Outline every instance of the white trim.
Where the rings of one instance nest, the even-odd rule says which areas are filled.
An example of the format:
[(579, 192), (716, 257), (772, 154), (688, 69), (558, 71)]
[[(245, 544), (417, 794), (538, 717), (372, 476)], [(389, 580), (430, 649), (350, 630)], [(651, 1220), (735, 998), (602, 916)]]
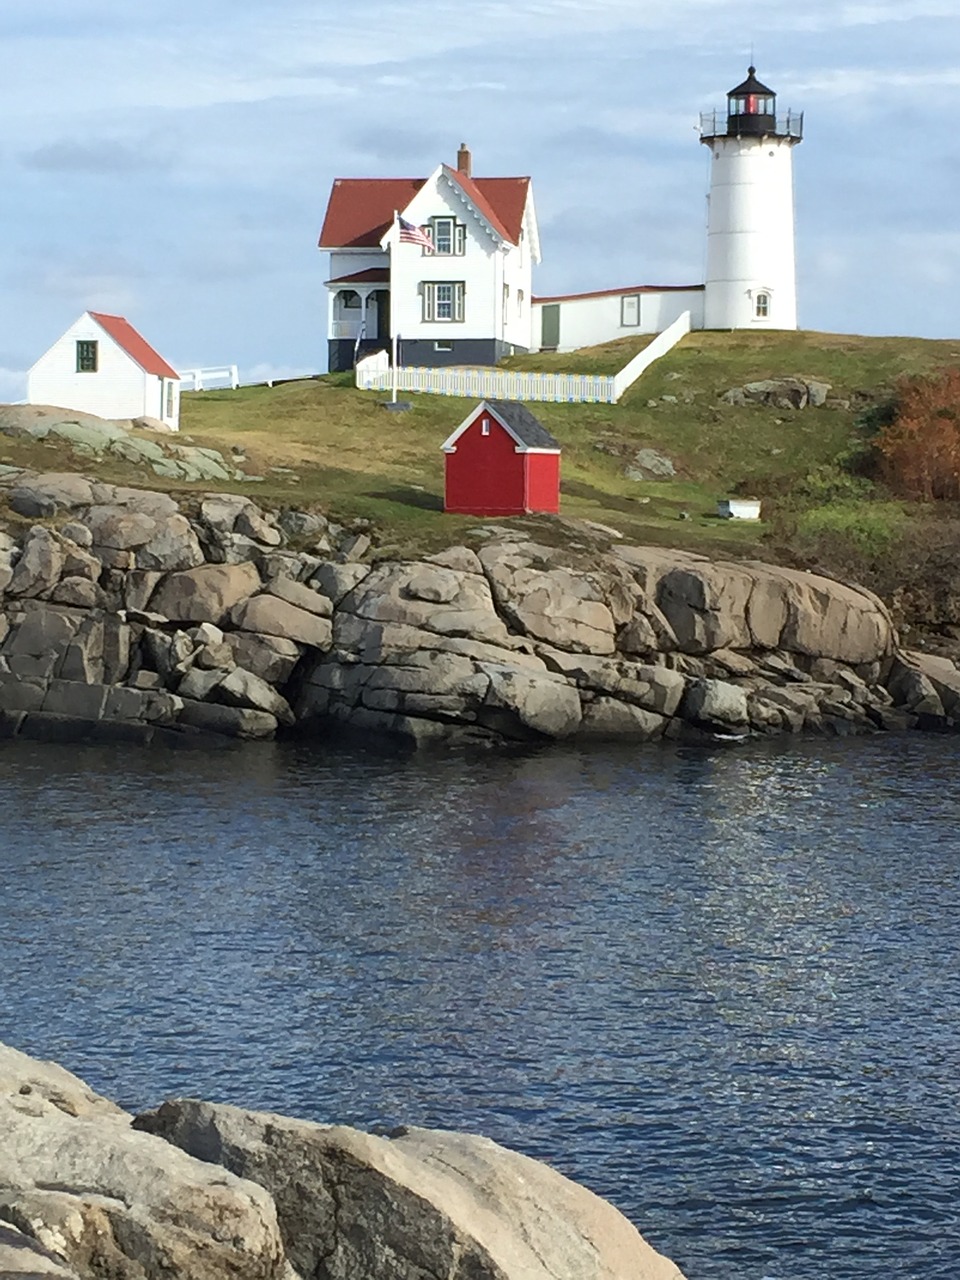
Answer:
[(459, 438), (476, 420), (479, 414), (486, 413), (493, 417), (514, 441), (516, 453), (550, 453), (559, 454), (562, 450), (538, 448), (528, 446), (518, 437), (516, 433), (500, 416), (487, 401), (483, 400), (456, 429), (441, 446), (442, 451), (449, 453), (456, 452), (455, 444)]

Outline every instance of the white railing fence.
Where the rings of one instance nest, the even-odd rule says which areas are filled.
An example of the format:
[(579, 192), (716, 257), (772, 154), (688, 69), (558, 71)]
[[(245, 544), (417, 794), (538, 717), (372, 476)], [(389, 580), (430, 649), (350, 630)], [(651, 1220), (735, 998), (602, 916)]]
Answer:
[(628, 388), (635, 382), (648, 367), (677, 344), (691, 329), (691, 313), (686, 311), (625, 366), (613, 377), (614, 389), (613, 403), (617, 402)]
[[(460, 397), (567, 403), (616, 403), (648, 366), (673, 347), (691, 329), (690, 312), (685, 312), (614, 376), (562, 373), (525, 372), (469, 367), (424, 368), (400, 366), (396, 371), (396, 389), (400, 391)], [(356, 367), (356, 384), (359, 389), (384, 392), (394, 388), (394, 374), (386, 351), (378, 351), (359, 361)]]
[(232, 389), (237, 389), (240, 384), (237, 364), (193, 369), (181, 371), (180, 380), (181, 391), (200, 391), (228, 386)]

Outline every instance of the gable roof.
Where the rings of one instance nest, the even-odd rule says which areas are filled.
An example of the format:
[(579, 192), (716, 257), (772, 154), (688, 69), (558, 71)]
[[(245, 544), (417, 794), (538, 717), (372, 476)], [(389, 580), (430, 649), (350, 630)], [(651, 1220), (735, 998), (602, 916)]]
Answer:
[(179, 380), (179, 375), (124, 317), (92, 312), (87, 312), (100, 326), (145, 372), (158, 377)]
[[(382, 238), (392, 224), (395, 211), (402, 212), (428, 180), (420, 179), (336, 179), (333, 184), (318, 244), (320, 249), (379, 248)], [(512, 244), (518, 243), (530, 185), (530, 177), (502, 178), (470, 178), (459, 171), (443, 164), (442, 172), (461, 191), (500, 237)]]
[(514, 440), (517, 446), (517, 452), (539, 451), (561, 452), (560, 442), (540, 423), (523, 403), (515, 401), (493, 400), (483, 400), (466, 418), (442, 446), (443, 452), (455, 452), (456, 441), (485, 411), (495, 418)]
[(512, 244), (518, 244), (530, 182), (529, 178), (474, 179), (458, 169), (443, 165), (444, 176), (461, 190), (480, 213), (503, 239)]

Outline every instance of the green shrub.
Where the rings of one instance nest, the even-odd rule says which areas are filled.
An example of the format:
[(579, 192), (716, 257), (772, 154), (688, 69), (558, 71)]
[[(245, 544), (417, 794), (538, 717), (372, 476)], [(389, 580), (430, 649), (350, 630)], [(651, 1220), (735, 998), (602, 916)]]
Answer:
[(844, 550), (868, 558), (881, 558), (902, 536), (909, 521), (901, 506), (895, 503), (844, 501), (812, 507), (800, 513), (797, 519), (795, 537), (798, 550), (815, 555), (816, 560), (845, 559)]

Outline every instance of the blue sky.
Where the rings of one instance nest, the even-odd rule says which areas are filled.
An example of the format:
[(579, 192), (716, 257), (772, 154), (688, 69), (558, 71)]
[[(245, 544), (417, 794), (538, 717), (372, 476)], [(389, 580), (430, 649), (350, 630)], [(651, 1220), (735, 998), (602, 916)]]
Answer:
[(762, 79), (778, 91), (780, 107), (806, 111), (806, 137), (795, 158), (801, 326), (840, 332), (960, 337), (960, 4), (951, 0), (766, 0), (751, 30), (748, 7), (718, 0), (306, 0), (3, 0), (0, 28), (5, 57), (0, 87), (0, 181), (4, 234), (0, 268), (0, 400), (23, 395), (25, 369), (86, 308), (124, 313), (175, 366), (238, 363), (245, 378), (316, 371), (324, 366), (326, 258), (315, 247), (334, 176), (423, 176), (467, 141), (477, 175), (532, 175), (545, 254), (534, 287), (542, 294), (635, 284), (702, 281), (708, 153), (694, 132), (699, 110), (721, 105), (753, 54)]

